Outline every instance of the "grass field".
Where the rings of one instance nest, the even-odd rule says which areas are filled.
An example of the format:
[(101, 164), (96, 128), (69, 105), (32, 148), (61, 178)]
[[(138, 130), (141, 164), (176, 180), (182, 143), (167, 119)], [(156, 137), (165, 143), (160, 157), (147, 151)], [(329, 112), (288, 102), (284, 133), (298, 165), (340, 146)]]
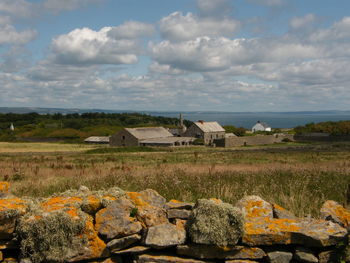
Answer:
[(168, 199), (177, 199), (185, 201), (193, 201), (199, 198), (219, 197), (227, 202), (234, 203), (245, 195), (256, 194), (271, 202), (276, 202), (300, 216), (312, 215), (317, 216), (320, 207), (325, 200), (332, 199), (345, 204), (347, 187), (350, 182), (350, 145), (341, 143), (317, 145), (306, 145), (294, 144), (269, 147), (245, 147), (233, 149), (195, 147), (171, 149), (167, 148), (158, 148), (144, 149), (142, 153), (136, 148), (122, 148), (106, 149), (98, 147), (92, 151), (93, 146), (87, 146), (68, 144), (4, 144), (0, 143), (0, 179), (10, 181), (13, 193), (19, 196), (47, 196), (84, 185), (94, 190), (116, 186), (129, 191), (136, 191), (152, 188)]

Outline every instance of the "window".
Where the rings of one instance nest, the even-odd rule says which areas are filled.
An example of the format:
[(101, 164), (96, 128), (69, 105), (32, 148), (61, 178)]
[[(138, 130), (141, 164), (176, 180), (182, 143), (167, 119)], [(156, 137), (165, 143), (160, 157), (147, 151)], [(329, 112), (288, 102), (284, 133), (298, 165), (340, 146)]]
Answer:
[(125, 136), (123, 134), (122, 139), (123, 140), (125, 140)]

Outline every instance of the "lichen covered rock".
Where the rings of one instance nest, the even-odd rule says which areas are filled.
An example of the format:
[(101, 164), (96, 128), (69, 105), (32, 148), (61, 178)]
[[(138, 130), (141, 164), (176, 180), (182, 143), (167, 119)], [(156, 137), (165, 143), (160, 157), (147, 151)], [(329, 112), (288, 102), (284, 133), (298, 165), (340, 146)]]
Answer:
[(149, 189), (139, 192), (127, 192), (126, 195), (129, 199), (134, 205), (136, 209), (135, 215), (138, 220), (142, 223), (143, 227), (150, 227), (166, 223), (168, 222), (167, 214), (165, 208), (166, 201), (164, 197), (160, 196), (156, 191)]
[(26, 211), (28, 208), (28, 202), (24, 200), (19, 198), (14, 197), (12, 198), (8, 198), (0, 199), (0, 239), (11, 239), (15, 230), (16, 223), (20, 216), (24, 215)]
[(341, 225), (349, 230), (350, 230), (350, 212), (337, 202), (331, 200), (327, 200), (323, 205), (320, 212), (321, 212), (321, 216), (326, 220), (330, 220)]
[(135, 206), (130, 200), (124, 197), (121, 197), (109, 205), (105, 208), (99, 211), (96, 215), (96, 221), (95, 225), (96, 229), (103, 238), (109, 241), (110, 240), (127, 236), (138, 233), (142, 230), (142, 226), (140, 222), (138, 222), (136, 218), (132, 216)]
[(99, 238), (94, 228), (92, 217), (82, 212), (79, 207), (80, 198), (76, 197), (54, 197), (45, 200), (37, 205), (35, 209), (21, 218), (17, 228), (17, 233), (19, 237), (22, 256), (28, 258), (33, 262), (60, 262), (62, 261), (71, 262), (102, 257), (107, 255), (106, 246), (104, 242)]
[(335, 245), (340, 242), (345, 240), (347, 236), (347, 230), (332, 222), (322, 220), (294, 219), (273, 219), (265, 217), (266, 218), (251, 219), (250, 221), (246, 221), (244, 225), (244, 234), (242, 240), (243, 243), (251, 246), (268, 245), (284, 245), (295, 244), (304, 245), (308, 247), (323, 247)]
[(187, 228), (191, 241), (195, 243), (202, 244), (224, 246), (237, 244), (238, 240), (242, 237), (243, 231), (242, 215), (238, 209), (227, 203), (217, 202), (213, 200), (200, 199), (197, 202), (191, 214), (187, 223)]
[(236, 206), (242, 210), (242, 213), (245, 219), (248, 220), (251, 218), (260, 218), (262, 217), (273, 218), (273, 208), (271, 204), (262, 199), (258, 196), (247, 196), (238, 201), (236, 205)]
[(163, 248), (184, 244), (186, 240), (186, 233), (185, 229), (169, 223), (159, 225), (148, 228), (147, 233), (145, 240), (145, 245), (160, 249)]

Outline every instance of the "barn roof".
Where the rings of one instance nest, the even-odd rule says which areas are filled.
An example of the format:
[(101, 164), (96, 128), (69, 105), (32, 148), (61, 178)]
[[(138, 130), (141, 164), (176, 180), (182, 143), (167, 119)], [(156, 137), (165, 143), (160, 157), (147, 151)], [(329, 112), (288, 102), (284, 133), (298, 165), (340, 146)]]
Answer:
[(129, 132), (131, 134), (138, 139), (142, 140), (144, 139), (161, 138), (172, 137), (173, 135), (166, 129), (162, 127), (143, 127), (141, 128), (125, 128), (125, 130)]
[(144, 143), (152, 143), (167, 144), (171, 144), (177, 142), (192, 142), (197, 138), (189, 137), (168, 137), (164, 138), (165, 137), (161, 138), (155, 138), (142, 140), (139, 142)]
[(109, 143), (109, 141), (110, 137), (108, 136), (92, 136), (87, 138), (83, 141), (85, 142), (90, 143)]
[(217, 122), (210, 122), (198, 121), (193, 123), (200, 128), (203, 132), (225, 132), (225, 129)]

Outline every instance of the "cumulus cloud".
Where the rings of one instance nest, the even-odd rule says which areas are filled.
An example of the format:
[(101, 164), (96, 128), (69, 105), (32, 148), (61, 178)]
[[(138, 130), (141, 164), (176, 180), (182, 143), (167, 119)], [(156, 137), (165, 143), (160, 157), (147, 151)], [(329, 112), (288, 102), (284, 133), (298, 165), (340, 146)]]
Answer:
[(234, 65), (258, 63), (261, 62), (284, 62), (293, 59), (304, 59), (317, 57), (319, 51), (315, 47), (301, 43), (295, 42), (291, 42), (287, 39), (274, 40), (268, 39), (235, 39), (202, 37), (190, 41), (173, 43), (169, 41), (163, 41), (158, 44), (152, 44), (150, 48), (153, 59), (162, 64), (167, 64), (175, 68), (186, 70), (199, 72), (204, 71), (217, 71), (224, 70)]
[(321, 29), (315, 32), (310, 36), (310, 40), (313, 41), (320, 41), (318, 42), (328, 41), (341, 40), (350, 38), (350, 17), (344, 17), (341, 21), (335, 22), (330, 28), (326, 29)]
[(173, 41), (181, 41), (193, 39), (197, 37), (208, 36), (212, 37), (216, 37), (227, 36), (232, 37), (234, 33), (238, 30), (240, 26), (240, 22), (236, 20), (228, 18), (219, 19), (207, 18), (202, 18), (198, 17), (191, 13), (184, 15), (180, 12), (175, 12), (164, 18), (159, 23), (161, 35), (166, 39)]
[(56, 37), (52, 42), (51, 48), (53, 53), (55, 62), (65, 64), (89, 65), (94, 64), (132, 64), (137, 62), (137, 56), (141, 51), (142, 49), (139, 45), (137, 40), (131, 39), (119, 39), (111, 38), (109, 32), (114, 29), (111, 27), (104, 27), (99, 32), (88, 28), (76, 29), (67, 34)]
[(108, 34), (111, 38), (118, 39), (134, 39), (142, 37), (149, 37), (154, 35), (156, 31), (154, 26), (151, 24), (138, 22), (136, 21), (130, 21), (118, 26), (114, 27), (109, 30)]

